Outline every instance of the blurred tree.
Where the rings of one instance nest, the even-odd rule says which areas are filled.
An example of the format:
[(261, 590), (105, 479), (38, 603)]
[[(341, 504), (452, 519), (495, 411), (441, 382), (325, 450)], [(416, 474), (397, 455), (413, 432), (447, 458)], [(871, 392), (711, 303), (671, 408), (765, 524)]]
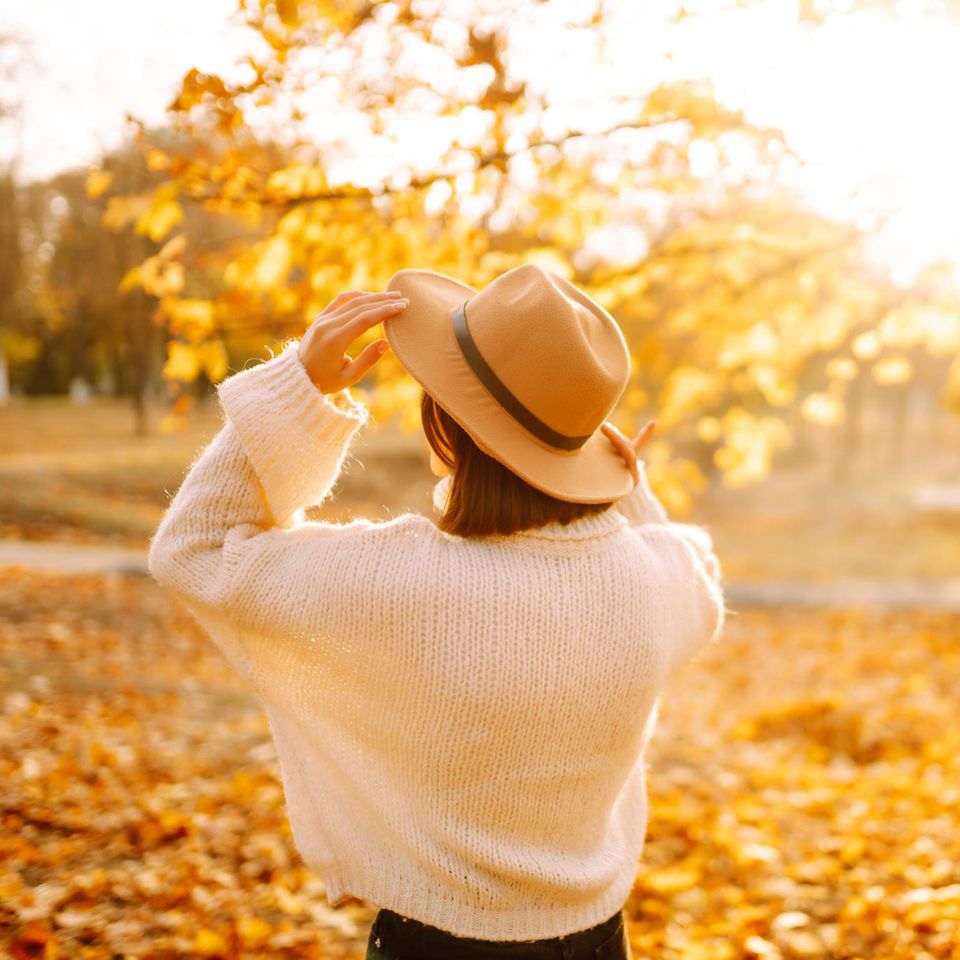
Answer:
[[(111, 197), (106, 222), (127, 223), (159, 242), (180, 224), (189, 205), (234, 214), (262, 231), (262, 239), (233, 253), (224, 269), (225, 290), (217, 295), (185, 296), (183, 276), (192, 274), (196, 255), (189, 230), (182, 230), (150, 261), (126, 278), (153, 294), (172, 338), (164, 374), (174, 382), (225, 374), (226, 339), (255, 329), (267, 336), (299, 333), (342, 288), (381, 288), (397, 268), (416, 266), (452, 274), (477, 287), (522, 261), (536, 261), (581, 285), (618, 316), (631, 346), (634, 375), (614, 420), (627, 430), (655, 410), (662, 426), (647, 455), (652, 480), (673, 509), (683, 510), (715, 468), (733, 485), (763, 477), (777, 452), (791, 443), (791, 408), (815, 424), (841, 422), (845, 397), (865, 361), (855, 350), (867, 334), (881, 338), (870, 375), (881, 384), (904, 369), (900, 351), (917, 344), (960, 344), (956, 290), (945, 278), (904, 292), (864, 259), (866, 228), (830, 222), (784, 185), (783, 171), (800, 162), (779, 130), (758, 128), (717, 100), (709, 80), (668, 83), (640, 91), (625, 71), (606, 97), (607, 121), (569, 104), (562, 77), (602, 75), (617, 17), (601, 1), (564, 25), (550, 6), (487, 1), (467, 8), (423, 0), (357, 4), (332, 0), (239, 0), (238, 17), (257, 35), (263, 55), (249, 57), (236, 80), (190, 70), (170, 108), (177, 125), (202, 141), (191, 153), (165, 151), (141, 137), (146, 162), (168, 178), (149, 194)], [(405, 424), (415, 426), (417, 388), (390, 354), (376, 367), (367, 401), (380, 418), (400, 410)], [(556, 46), (557, 67), (547, 76), (526, 54), (533, 37)], [(880, 337), (892, 312), (907, 310), (915, 317), (907, 334)]]
[(0, 171), (0, 405), (7, 404), (9, 396), (8, 354), (16, 348), (18, 338), (14, 322), (14, 297), (20, 285), (21, 253), (19, 238), (19, 216), (16, 186), (12, 169), (8, 167)]
[(16, 358), (32, 349), (33, 344), (18, 330), (15, 299), (20, 288), (22, 273), (22, 252), (20, 235), (21, 217), (17, 194), (16, 171), (20, 139), (20, 104), (8, 92), (16, 89), (14, 82), (22, 67), (23, 53), (21, 42), (14, 36), (0, 35), (0, 127), (10, 153), (0, 157), (0, 405), (7, 404), (9, 397), (9, 363), (11, 355)]
[[(30, 393), (64, 393), (75, 378), (81, 378), (101, 391), (131, 397), (136, 433), (148, 430), (148, 399), (162, 389), (177, 389), (161, 379), (166, 334), (157, 314), (157, 299), (132, 278), (154, 269), (159, 279), (183, 280), (180, 262), (170, 259), (170, 248), (133, 228), (103, 229), (102, 219), (119, 216), (104, 194), (109, 185), (118, 191), (150, 193), (164, 177), (142, 164), (140, 150), (133, 141), (103, 156), (94, 176), (87, 170), (68, 170), (47, 180), (22, 186), (17, 194), (21, 236), (26, 244), (14, 318), (22, 340), (31, 350), (21, 350), (14, 373), (20, 387)], [(193, 239), (194, 258), (189, 287), (207, 297), (221, 294), (223, 262), (233, 244), (249, 246), (259, 234), (232, 218), (196, 207), (189, 209), (183, 223)], [(150, 132), (151, 140), (173, 148), (177, 136), (159, 128)], [(237, 347), (244, 360), (257, 346), (241, 341)], [(188, 387), (191, 391), (203, 393), (202, 377)], [(175, 147), (190, 153), (192, 148), (181, 140)]]

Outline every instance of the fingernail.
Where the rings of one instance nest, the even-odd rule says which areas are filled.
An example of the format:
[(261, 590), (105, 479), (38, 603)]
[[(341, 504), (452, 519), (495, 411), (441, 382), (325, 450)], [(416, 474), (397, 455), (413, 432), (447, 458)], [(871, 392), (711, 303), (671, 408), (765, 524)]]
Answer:
[(395, 291), (390, 291), (389, 290), (388, 295), (392, 297), (398, 297), (402, 296), (402, 292), (397, 290), (393, 290)]
[(378, 353), (382, 355), (387, 351), (388, 347), (388, 343), (381, 343), (378, 347)]

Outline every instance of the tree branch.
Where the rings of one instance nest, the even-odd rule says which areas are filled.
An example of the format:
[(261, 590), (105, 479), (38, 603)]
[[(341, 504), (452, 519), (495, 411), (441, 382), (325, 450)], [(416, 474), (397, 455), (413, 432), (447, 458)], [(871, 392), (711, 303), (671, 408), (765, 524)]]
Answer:
[[(271, 196), (267, 193), (254, 193), (227, 195), (222, 192), (206, 194), (186, 194), (185, 197), (202, 204), (217, 203), (243, 205), (252, 203), (285, 211), (314, 202), (335, 202), (395, 194), (411, 190), (423, 190), (438, 182), (452, 180), (465, 171), (440, 172), (415, 179), (400, 187), (382, 187), (376, 190), (364, 188), (346, 188), (323, 191), (296, 197)], [(537, 141), (511, 151), (498, 151), (480, 156), (474, 172), (505, 163), (517, 156), (546, 147), (558, 148), (571, 141), (583, 137), (607, 137), (619, 131), (649, 129), (677, 123), (692, 123), (687, 117), (664, 117), (651, 120), (626, 121), (600, 131), (571, 131), (558, 138)], [(744, 127), (741, 122), (718, 117), (717, 123), (730, 129), (763, 137), (774, 137), (780, 141), (789, 155), (796, 156), (778, 131), (772, 128), (763, 129)], [(472, 156), (477, 156), (471, 151), (467, 152)]]

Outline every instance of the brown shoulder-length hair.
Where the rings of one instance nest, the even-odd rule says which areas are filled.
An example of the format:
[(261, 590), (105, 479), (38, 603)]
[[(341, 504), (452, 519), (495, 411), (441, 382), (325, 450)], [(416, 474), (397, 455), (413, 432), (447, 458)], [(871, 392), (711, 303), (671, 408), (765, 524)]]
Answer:
[(421, 422), (428, 444), (451, 472), (450, 489), (445, 510), (437, 525), (443, 531), (463, 537), (505, 535), (557, 521), (564, 525), (580, 517), (605, 512), (614, 502), (579, 503), (556, 498), (532, 486), (493, 457), (481, 450), (459, 423), (426, 392), (421, 392)]

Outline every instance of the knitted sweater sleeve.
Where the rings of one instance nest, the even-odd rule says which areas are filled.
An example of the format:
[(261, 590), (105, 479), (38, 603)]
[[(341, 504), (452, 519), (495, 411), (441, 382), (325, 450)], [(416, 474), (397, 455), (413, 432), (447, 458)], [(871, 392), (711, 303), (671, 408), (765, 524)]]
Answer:
[(671, 521), (662, 505), (651, 490), (643, 461), (638, 461), (639, 479), (632, 492), (615, 504), (656, 552), (659, 566), (666, 579), (663, 593), (667, 600), (668, 631), (672, 636), (670, 669), (679, 665), (707, 644), (716, 640), (721, 632), (726, 613), (722, 570), (709, 533), (703, 526)]
[(335, 483), (353, 435), (370, 418), (366, 407), (354, 401), (347, 390), (325, 396), (310, 380), (292, 342), (279, 356), (234, 375), (221, 383), (217, 393), (227, 422), (192, 466), (152, 540), (148, 556), (148, 570), (159, 583), (181, 599), (241, 671), (249, 675), (249, 650), (243, 649), (243, 632), (295, 635), (303, 632), (305, 616), (323, 617), (316, 604), (328, 596), (330, 605), (339, 602), (337, 584), (325, 583), (319, 592), (315, 579), (324, 575), (330, 553), (371, 523), (362, 519), (343, 525), (305, 522), (302, 509), (322, 501)]

